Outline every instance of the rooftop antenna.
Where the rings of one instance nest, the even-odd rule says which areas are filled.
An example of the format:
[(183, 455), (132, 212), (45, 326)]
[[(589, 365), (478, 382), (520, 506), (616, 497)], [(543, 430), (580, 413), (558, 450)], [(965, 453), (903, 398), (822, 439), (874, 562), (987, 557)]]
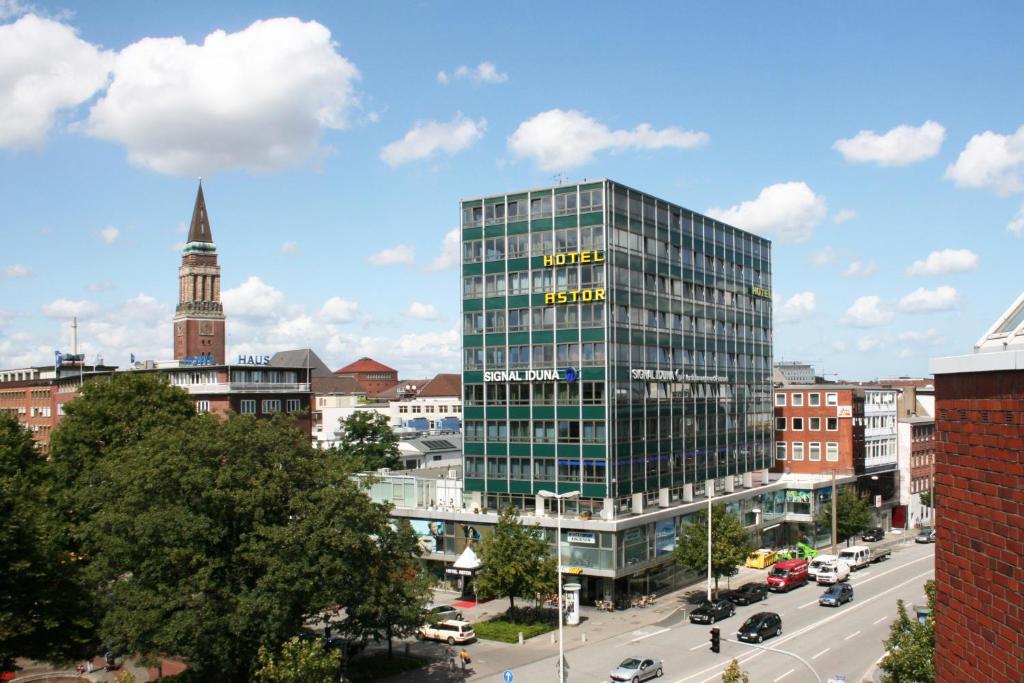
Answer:
[(564, 184), (565, 180), (565, 174), (561, 172), (553, 176), (553, 180), (554, 179), (558, 185)]
[(77, 316), (73, 316), (72, 327), (72, 353), (77, 356)]

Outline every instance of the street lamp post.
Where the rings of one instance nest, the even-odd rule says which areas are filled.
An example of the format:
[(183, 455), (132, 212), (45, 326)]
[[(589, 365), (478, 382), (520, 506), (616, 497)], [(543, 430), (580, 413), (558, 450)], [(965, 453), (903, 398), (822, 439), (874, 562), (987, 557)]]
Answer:
[(559, 683), (565, 683), (565, 670), (563, 630), (563, 605), (561, 551), (561, 527), (562, 501), (579, 497), (580, 491), (570, 491), (559, 494), (546, 490), (541, 490), (536, 493), (543, 498), (551, 498), (556, 500), (556, 555), (558, 597), (557, 599), (558, 621), (559, 658), (557, 667)]
[(706, 481), (707, 502), (707, 598), (708, 602), (712, 602), (712, 500), (714, 492), (715, 480), (714, 479)]

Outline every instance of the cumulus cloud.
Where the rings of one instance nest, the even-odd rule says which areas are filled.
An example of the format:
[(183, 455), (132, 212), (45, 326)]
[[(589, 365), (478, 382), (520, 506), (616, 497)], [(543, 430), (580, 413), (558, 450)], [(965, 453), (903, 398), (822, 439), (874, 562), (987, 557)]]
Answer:
[(874, 262), (867, 262), (857, 259), (851, 261), (842, 275), (847, 278), (858, 277), (865, 277), (873, 274), (878, 271), (878, 265)]
[(281, 246), (281, 252), (284, 254), (293, 255), (299, 253), (299, 247), (297, 242), (290, 241), (284, 242)]
[(902, 297), (899, 302), (899, 309), (904, 312), (911, 313), (924, 313), (951, 310), (959, 303), (959, 295), (953, 287), (941, 286), (931, 290), (922, 287)]
[(112, 226), (108, 226), (97, 231), (97, 235), (101, 241), (108, 245), (116, 243), (120, 237), (120, 230), (117, 228)]
[(450, 156), (469, 148), (483, 137), (487, 124), (486, 119), (482, 118), (477, 121), (465, 117), (459, 111), (450, 122), (426, 121), (418, 122), (407, 132), (403, 138), (390, 143), (381, 149), (380, 158), (391, 167), (431, 157), (438, 153), (444, 153)]
[(776, 237), (782, 241), (797, 242), (809, 239), (817, 226), (827, 214), (827, 203), (824, 196), (817, 194), (803, 181), (775, 184), (763, 188), (756, 199), (746, 201), (726, 209), (710, 208), (707, 213), (713, 217), (745, 230)]
[(31, 277), (33, 274), (33, 270), (28, 266), (17, 264), (13, 264), (3, 268), (0, 274), (5, 279), (14, 279)]
[(141, 291), (139, 294), (125, 302), (120, 313), (119, 317), (124, 319), (145, 322), (171, 321), (173, 310), (171, 306)]
[[(505, 82), (509, 79), (507, 73), (500, 72), (492, 62), (484, 61), (474, 67), (463, 65), (456, 68), (452, 76), (457, 79), (471, 80), (477, 83), (492, 84), (496, 84)], [(438, 72), (437, 77), (438, 82), (445, 85), (449, 83), (452, 78), (443, 70)]]
[(448, 232), (443, 239), (439, 255), (433, 259), (427, 269), (429, 271), (437, 271), (444, 270), (458, 266), (460, 262), (460, 253), (461, 243), (459, 229), (457, 228)]
[(1007, 224), (1007, 230), (1019, 237), (1024, 236), (1024, 204), (1011, 221)]
[(835, 250), (831, 247), (826, 247), (812, 254), (811, 261), (815, 267), (821, 267), (832, 261), (835, 257)]
[(1024, 129), (1022, 125), (1015, 133), (1003, 135), (990, 131), (974, 135), (959, 155), (957, 161), (946, 168), (945, 177), (953, 181), (960, 188), (987, 188), (1004, 195), (1024, 190)]
[(812, 316), (816, 310), (816, 296), (814, 292), (804, 291), (793, 295), (784, 301), (779, 300), (775, 301), (775, 320), (779, 323), (791, 323), (806, 319)]
[(358, 310), (358, 304), (335, 296), (325, 301), (319, 312), (319, 316), (323, 321), (331, 323), (346, 323), (353, 320)]
[(686, 131), (673, 127), (658, 130), (643, 122), (631, 130), (626, 129), (612, 130), (595, 119), (575, 110), (550, 109), (522, 122), (508, 140), (508, 147), (516, 156), (534, 159), (543, 170), (561, 170), (591, 162), (596, 153), (606, 150), (621, 151), (632, 149), (655, 149), (668, 148), (689, 149), (707, 143), (710, 138), (706, 132)]
[(856, 216), (856, 212), (848, 209), (840, 209), (834, 214), (832, 219), (835, 224), (840, 225), (845, 223), (855, 218)]
[(410, 317), (422, 320), (437, 320), (441, 318), (440, 312), (436, 309), (434, 305), (429, 303), (413, 302), (405, 313)]
[(124, 48), (115, 59), (112, 81), (103, 98), (91, 108), (86, 130), (94, 136), (125, 145), (130, 162), (162, 173), (196, 175), (223, 169), (268, 171), (297, 165), (324, 151), (319, 145), (324, 130), (346, 128), (351, 111), (359, 105), (354, 83), (361, 77), (357, 68), (337, 51), (329, 30), (315, 21), (303, 22), (295, 18), (277, 18), (255, 22), (236, 34), (217, 29), (196, 46), (181, 37), (143, 39)]
[(99, 306), (92, 302), (85, 300), (71, 300), (63, 298), (59, 298), (42, 306), (42, 312), (46, 317), (58, 319), (68, 319), (75, 316), (80, 317), (95, 315), (99, 310)]
[(938, 153), (945, 138), (945, 128), (939, 123), (930, 120), (918, 127), (907, 125), (900, 125), (882, 134), (869, 130), (862, 130), (852, 138), (837, 140), (832, 147), (840, 152), (848, 162), (859, 163), (873, 162), (883, 166), (905, 166), (934, 156)]
[(265, 283), (257, 276), (251, 276), (238, 287), (224, 290), (221, 295), (226, 317), (236, 317), (266, 318), (277, 314), (283, 306), (285, 298), (282, 292)]
[(951, 249), (947, 248), (939, 251), (933, 251), (923, 260), (918, 260), (906, 269), (907, 274), (913, 276), (941, 275), (952, 273), (973, 271), (977, 268), (979, 261), (978, 255), (967, 249)]
[(845, 324), (856, 327), (873, 327), (883, 325), (892, 320), (894, 316), (893, 312), (882, 304), (880, 297), (873, 295), (859, 297), (847, 310), (841, 321)]
[[(87, 101), (106, 84), (114, 56), (79, 38), (73, 28), (54, 20), (29, 14), (10, 24), (0, 25), (0, 148), (25, 148), (41, 146), (60, 112), (75, 107)], [(16, 13), (15, 4), (7, 4), (7, 12)]]
[(404, 244), (400, 244), (393, 248), (383, 250), (368, 257), (367, 260), (371, 265), (384, 266), (404, 264), (409, 265), (413, 264), (415, 260), (415, 251), (410, 247)]

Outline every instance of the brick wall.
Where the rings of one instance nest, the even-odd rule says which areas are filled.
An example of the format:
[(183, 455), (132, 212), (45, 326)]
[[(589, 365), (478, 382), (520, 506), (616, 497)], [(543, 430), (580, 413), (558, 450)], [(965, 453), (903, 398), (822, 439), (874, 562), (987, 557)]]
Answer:
[(938, 540), (936, 550), (937, 613), (936, 626), (936, 679), (938, 683), (973, 681), (1019, 683), (1024, 675), (1024, 577), (1021, 567), (1024, 559), (1024, 371), (1006, 371), (936, 376), (936, 480)]

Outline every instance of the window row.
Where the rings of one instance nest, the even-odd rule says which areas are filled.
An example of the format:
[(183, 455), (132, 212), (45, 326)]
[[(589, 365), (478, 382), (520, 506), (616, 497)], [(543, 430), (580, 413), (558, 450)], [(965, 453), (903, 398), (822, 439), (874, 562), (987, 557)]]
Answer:
[(482, 239), (463, 241), (463, 263), (472, 263), (484, 261), (497, 261), (579, 251), (592, 251), (604, 249), (604, 226), (588, 226), (588, 227), (551, 230)]
[(700, 270), (713, 274), (724, 276), (749, 284), (768, 284), (770, 275), (759, 268), (744, 266), (734, 254), (728, 259), (701, 253), (687, 246), (683, 247), (632, 232), (619, 228), (613, 228), (611, 232), (610, 245), (649, 258)]
[[(281, 399), (264, 399), (261, 406), (263, 414), (269, 414), (281, 412), (282, 404)], [(239, 413), (245, 415), (256, 415), (257, 401), (254, 399), (242, 399), (239, 403)], [(286, 411), (290, 413), (299, 411), (301, 408), (301, 403), (300, 399), (286, 399), (285, 404)], [(210, 409), (207, 403), (206, 410)]]
[(535, 293), (544, 293), (552, 291), (564, 291), (583, 288), (599, 288), (605, 286), (604, 266), (597, 263), (553, 269), (515, 271), (504, 273), (464, 276), (463, 281), (463, 298), (491, 297)]
[[(792, 442), (778, 441), (776, 445), (776, 460), (783, 461), (788, 459), (794, 461), (802, 461), (806, 459), (810, 461), (821, 461), (823, 444), (819, 442)], [(839, 458), (839, 442), (824, 442), (825, 461), (830, 462), (837, 462)]]
[(464, 333), (468, 334), (527, 331), (531, 329), (540, 330), (602, 327), (604, 320), (604, 303), (569, 304), (556, 307), (499, 309), (494, 311), (464, 313)]
[(591, 420), (502, 420), (498, 421), (468, 420), (463, 424), (463, 434), (465, 442), (533, 443), (575, 443), (604, 444), (606, 435), (604, 422)]
[(477, 226), (485, 222), (489, 225), (504, 223), (506, 219), (511, 222), (549, 217), (553, 215), (568, 215), (602, 210), (603, 194), (601, 189), (590, 189), (577, 192), (565, 192), (532, 198), (529, 202), (525, 199), (514, 200), (482, 206), (463, 208), (463, 227)]
[(761, 371), (770, 368), (769, 357), (761, 355), (729, 353), (712, 350), (693, 350), (677, 347), (619, 343), (614, 345), (613, 362), (636, 364), (658, 365), (672, 367), (683, 366), (687, 367), (688, 372), (699, 369), (714, 369), (725, 370), (732, 369)]
[[(785, 407), (787, 404), (787, 397), (790, 404), (794, 407), (803, 407), (805, 395), (803, 392), (777, 392), (775, 395), (775, 405), (779, 407)], [(821, 405), (821, 392), (806, 392), (807, 406), (813, 407), (817, 407)], [(835, 392), (827, 392), (825, 395), (825, 406), (838, 406), (838, 394)]]
[[(822, 417), (790, 417), (788, 421), (790, 431), (804, 431), (806, 426), (806, 431), (822, 431)], [(838, 417), (824, 417), (825, 431), (838, 431)], [(776, 417), (776, 431), (787, 431), (787, 417)]]
[(464, 348), (464, 368), (468, 370), (480, 369), (529, 368), (549, 367), (555, 364), (562, 367), (580, 364), (584, 366), (604, 365), (605, 359), (605, 342), (571, 342), (570, 343), (500, 346)]
[(646, 308), (638, 306), (614, 305), (610, 314), (612, 322), (617, 325), (645, 326), (658, 329), (680, 331), (689, 333), (729, 337), (740, 340), (749, 340), (764, 344), (771, 340), (767, 327), (746, 325), (731, 321), (727, 321)]
[(464, 388), (464, 405), (477, 406), (483, 405), (496, 406), (556, 405), (571, 406), (580, 405), (603, 405), (605, 396), (605, 382), (582, 381), (570, 383), (566, 382), (495, 384), (466, 384)]
[(767, 298), (753, 296), (745, 293), (687, 282), (680, 279), (657, 275), (622, 266), (614, 266), (612, 270), (612, 284), (621, 287), (628, 287), (634, 290), (643, 290), (650, 295), (656, 293), (695, 302), (766, 313), (770, 302)]
[(585, 483), (605, 483), (606, 462), (602, 460), (558, 459), (515, 457), (496, 457), (466, 456), (465, 461), (465, 477), (472, 478), (505, 479), (523, 481), (556, 481), (556, 475), (559, 481), (581, 481)]

